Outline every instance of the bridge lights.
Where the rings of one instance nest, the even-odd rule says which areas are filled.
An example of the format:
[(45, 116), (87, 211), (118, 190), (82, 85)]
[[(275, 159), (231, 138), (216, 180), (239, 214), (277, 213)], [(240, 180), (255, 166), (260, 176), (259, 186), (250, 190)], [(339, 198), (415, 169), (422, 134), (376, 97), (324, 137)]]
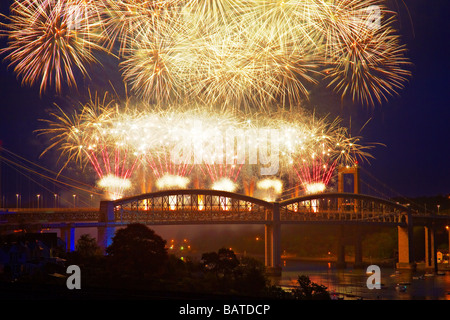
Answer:
[(229, 210), (231, 206), (231, 199), (227, 197), (224, 197), (220, 196), (219, 199), (220, 207), (221, 207), (223, 211), (229, 211)]
[(20, 194), (16, 194), (16, 208), (19, 208), (20, 196), (21, 198)]
[(204, 208), (203, 195), (198, 195), (198, 210), (200, 211), (204, 210)]
[(450, 264), (450, 228), (448, 225), (445, 227), (448, 232), (448, 239), (449, 253), (448, 252), (449, 260), (449, 266)]
[(176, 209), (177, 197), (178, 196), (169, 196), (169, 208), (172, 212), (173, 211)]

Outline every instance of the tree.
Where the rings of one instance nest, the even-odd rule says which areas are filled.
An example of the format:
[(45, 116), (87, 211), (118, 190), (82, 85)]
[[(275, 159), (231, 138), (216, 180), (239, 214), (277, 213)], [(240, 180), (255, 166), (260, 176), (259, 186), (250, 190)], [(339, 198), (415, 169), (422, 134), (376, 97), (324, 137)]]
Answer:
[(217, 274), (221, 274), (225, 275), (229, 274), (239, 265), (239, 261), (236, 256), (233, 250), (228, 249), (224, 248), (220, 248), (217, 253), (215, 252), (211, 252), (202, 254), (202, 258), (201, 258), (203, 266), (206, 270), (214, 271)]
[(147, 275), (158, 275), (163, 269), (168, 259), (167, 249), (165, 247), (166, 241), (164, 240), (151, 229), (142, 224), (136, 223), (127, 226), (126, 228), (118, 230), (112, 240), (112, 244), (108, 247), (106, 251), (110, 260), (115, 269), (122, 274), (140, 277)]
[(266, 289), (270, 282), (265, 274), (265, 268), (263, 263), (256, 259), (251, 257), (242, 257), (239, 266), (235, 268), (234, 272), (235, 284), (235, 289), (239, 292), (246, 294), (255, 295), (259, 295), (263, 293)]
[(92, 237), (88, 234), (82, 234), (76, 244), (76, 252), (79, 254), (80, 258), (91, 258), (101, 256), (102, 252), (100, 247), (98, 245), (96, 239)]
[(299, 286), (292, 291), (294, 299), (303, 300), (329, 300), (330, 298), (329, 294), (326, 287), (322, 285), (317, 284), (311, 281), (309, 277), (304, 275), (299, 276), (297, 281)]

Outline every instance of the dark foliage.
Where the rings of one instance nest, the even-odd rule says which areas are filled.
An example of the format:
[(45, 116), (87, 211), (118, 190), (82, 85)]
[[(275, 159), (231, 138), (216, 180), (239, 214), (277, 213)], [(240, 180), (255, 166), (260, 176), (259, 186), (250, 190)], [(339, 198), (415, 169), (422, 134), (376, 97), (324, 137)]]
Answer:
[(330, 296), (325, 286), (317, 284), (311, 281), (309, 277), (304, 275), (300, 275), (297, 281), (299, 285), (292, 291), (293, 298), (299, 300), (329, 300)]
[(113, 242), (107, 249), (108, 258), (115, 272), (132, 276), (142, 277), (147, 276), (158, 276), (163, 270), (168, 258), (168, 254), (165, 247), (166, 241), (164, 240), (151, 229), (144, 225), (136, 223), (130, 225), (123, 229), (118, 230), (113, 238)]

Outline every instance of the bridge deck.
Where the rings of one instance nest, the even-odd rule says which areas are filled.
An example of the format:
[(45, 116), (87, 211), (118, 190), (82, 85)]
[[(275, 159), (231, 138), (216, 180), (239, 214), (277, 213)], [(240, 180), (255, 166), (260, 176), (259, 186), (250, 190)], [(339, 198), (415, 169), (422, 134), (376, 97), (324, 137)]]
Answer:
[[(426, 224), (433, 219), (442, 223), (449, 223), (449, 217), (433, 217), (410, 213), (409, 209), (401, 205), (386, 200), (358, 194), (326, 193), (304, 196), (273, 203), (239, 194), (227, 192), (210, 190), (169, 190), (126, 198), (111, 202), (114, 208), (113, 217), (108, 220), (108, 225), (123, 225), (135, 222), (139, 222), (151, 225), (226, 224), (272, 224), (274, 220), (281, 224), (375, 224), (404, 226), (406, 222), (406, 217), (409, 213), (414, 219), (415, 223)], [(77, 227), (86, 226), (106, 226), (102, 208), (42, 208), (40, 209), (22, 209), (15, 212), (0, 212), (0, 230), (10, 229), (22, 225), (40, 225), (44, 227), (61, 227), (69, 225)]]

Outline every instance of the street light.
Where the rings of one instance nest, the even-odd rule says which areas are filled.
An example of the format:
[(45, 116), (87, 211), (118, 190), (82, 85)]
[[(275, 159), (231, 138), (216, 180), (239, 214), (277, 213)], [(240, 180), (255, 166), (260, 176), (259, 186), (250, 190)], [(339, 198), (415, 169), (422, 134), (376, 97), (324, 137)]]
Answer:
[(56, 209), (57, 207), (57, 196), (58, 196), (55, 192), (54, 197), (54, 201), (55, 199), (54, 206)]
[(437, 213), (439, 216), (439, 213), (440, 205), (437, 205)]
[(75, 204), (76, 194), (73, 194), (73, 205), (75, 209)]
[(40, 198), (40, 194), (37, 194), (37, 207), (39, 210), (40, 202), (39, 204), (40, 200), (39, 202)]
[(20, 194), (16, 194), (16, 208), (19, 208), (19, 202)]
[(448, 243), (449, 247), (448, 258), (449, 258), (448, 263), (449, 268), (450, 266), (450, 228), (448, 225), (445, 227), (448, 233)]

